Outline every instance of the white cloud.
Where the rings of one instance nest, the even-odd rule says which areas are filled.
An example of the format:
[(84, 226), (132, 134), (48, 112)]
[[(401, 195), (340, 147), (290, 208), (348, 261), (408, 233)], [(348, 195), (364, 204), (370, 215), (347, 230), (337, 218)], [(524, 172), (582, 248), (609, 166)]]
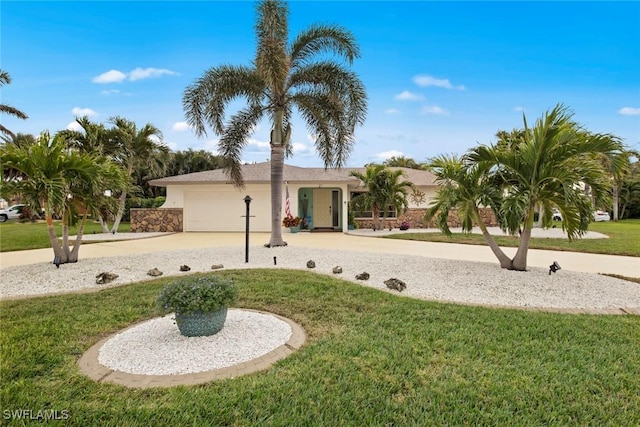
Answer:
[(628, 107), (624, 107), (619, 110), (618, 111), (619, 114), (624, 115), (640, 115), (640, 108)]
[[(120, 83), (127, 79), (131, 81), (135, 81), (150, 78), (157, 78), (166, 75), (178, 75), (177, 72), (166, 69), (152, 68), (154, 67), (144, 68), (138, 67), (128, 73), (117, 70), (111, 70), (93, 78), (92, 82), (101, 84), (114, 83)], [(104, 91), (103, 94), (118, 93), (113, 91)]]
[(150, 78), (156, 78), (166, 74), (167, 75), (177, 75), (178, 73), (167, 69), (147, 68), (144, 69), (139, 67), (129, 72), (129, 80), (133, 81), (145, 79)]
[(126, 74), (120, 71), (116, 70), (111, 70), (97, 76), (92, 79), (92, 82), (97, 83), (103, 84), (110, 83), (117, 83), (121, 82), (126, 78)]
[(73, 121), (67, 125), (66, 129), (69, 130), (80, 132), (83, 132), (83, 129), (79, 123), (75, 121)]
[(179, 132), (183, 132), (188, 130), (191, 128), (190, 127), (187, 122), (181, 121), (183, 122), (177, 122), (172, 125), (172, 130)]
[(119, 94), (120, 92), (120, 90), (115, 89), (111, 89), (109, 90), (104, 90), (100, 92), (103, 95), (108, 95)]
[(381, 152), (376, 154), (375, 157), (382, 160), (386, 160), (393, 157), (399, 157), (404, 156), (404, 153), (400, 151), (394, 150), (389, 150), (391, 151)]
[(307, 153), (312, 152), (312, 148), (304, 144), (300, 143), (293, 143), (292, 145), (292, 149), (293, 153), (298, 154)]
[(90, 117), (95, 116), (98, 114), (96, 112), (88, 108), (82, 108), (76, 107), (72, 109), (72, 113), (74, 116), (81, 117), (87, 116)]
[(270, 143), (256, 140), (257, 139), (250, 138), (248, 141), (248, 145), (253, 146), (260, 149), (269, 149), (270, 147)]
[(408, 138), (404, 135), (400, 134), (394, 134), (380, 133), (382, 134), (377, 134), (376, 136), (381, 139), (399, 142), (406, 141), (407, 139)]
[(438, 106), (426, 106), (421, 109), (421, 114), (426, 114), (445, 115), (449, 115), (449, 112)]
[(389, 108), (391, 109), (387, 109), (383, 112), (385, 112), (385, 114), (400, 114), (401, 112), (400, 110), (393, 108)]
[(420, 94), (413, 93), (406, 90), (396, 95), (395, 98), (396, 100), (409, 101), (420, 101), (424, 100), (424, 96)]
[(525, 111), (524, 108), (525, 107), (517, 106), (515, 108), (514, 106), (514, 111), (523, 112)]
[(178, 149), (178, 144), (174, 142), (170, 142), (165, 140), (164, 142), (167, 147), (171, 150), (173, 151), (177, 151)]
[(413, 79), (414, 83), (421, 87), (425, 87), (432, 86), (444, 88), (448, 89), (463, 90), (467, 89), (462, 85), (455, 86), (447, 79), (439, 79), (431, 76), (425, 75), (416, 75)]

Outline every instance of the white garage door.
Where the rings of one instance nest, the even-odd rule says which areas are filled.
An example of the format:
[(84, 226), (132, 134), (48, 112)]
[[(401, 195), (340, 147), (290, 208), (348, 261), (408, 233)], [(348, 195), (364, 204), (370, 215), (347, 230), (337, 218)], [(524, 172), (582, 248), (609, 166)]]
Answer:
[[(224, 189), (214, 191), (185, 191), (184, 198), (184, 231), (221, 231), (236, 232), (245, 230), (245, 223), (246, 205), (243, 199), (248, 194), (233, 190)], [(248, 192), (253, 199), (250, 206), (251, 210), (250, 227), (251, 231), (270, 231), (270, 191), (253, 191)]]

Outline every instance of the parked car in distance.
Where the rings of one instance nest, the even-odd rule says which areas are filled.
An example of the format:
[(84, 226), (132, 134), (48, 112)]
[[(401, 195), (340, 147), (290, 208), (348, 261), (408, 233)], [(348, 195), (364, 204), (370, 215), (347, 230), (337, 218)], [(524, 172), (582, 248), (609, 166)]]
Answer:
[(593, 212), (594, 221), (597, 222), (606, 221), (610, 221), (610, 216), (608, 212), (600, 210)]
[(553, 213), (552, 218), (553, 221), (562, 221), (562, 216), (558, 209), (553, 209)]
[(21, 204), (17, 205), (15, 205), (3, 210), (0, 210), (0, 222), (5, 222), (10, 219), (18, 219), (20, 216), (22, 212), (25, 205)]

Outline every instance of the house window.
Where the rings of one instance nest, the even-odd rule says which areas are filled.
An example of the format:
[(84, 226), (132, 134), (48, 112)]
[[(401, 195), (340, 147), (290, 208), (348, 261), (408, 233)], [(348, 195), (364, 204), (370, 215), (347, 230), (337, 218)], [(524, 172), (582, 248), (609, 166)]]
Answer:
[[(362, 210), (358, 210), (354, 210), (354, 217), (357, 219), (369, 219), (373, 217), (372, 211)], [(397, 214), (396, 209), (392, 206), (388, 206), (386, 210), (386, 218), (396, 218)], [(350, 192), (350, 200), (352, 201), (359, 196), (364, 194), (364, 192)], [(381, 209), (379, 216), (382, 219), (385, 213)]]

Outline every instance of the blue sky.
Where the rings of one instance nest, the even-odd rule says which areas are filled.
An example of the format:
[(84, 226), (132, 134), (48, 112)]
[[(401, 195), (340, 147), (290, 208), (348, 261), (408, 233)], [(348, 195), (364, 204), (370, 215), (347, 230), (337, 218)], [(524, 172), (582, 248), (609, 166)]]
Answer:
[[(294, 1), (290, 3), (290, 37), (315, 22), (339, 24), (354, 32), (363, 56), (352, 65), (366, 86), (369, 102), (366, 124), (356, 130), (356, 144), (347, 166), (359, 166), (401, 154), (422, 161), (442, 153), (462, 153), (476, 145), (494, 142), (496, 131), (522, 127), (523, 110), (530, 123), (559, 102), (573, 109), (576, 120), (593, 132), (608, 132), (622, 137), (628, 146), (640, 149), (640, 2), (486, 2)], [(2, 89), (2, 102), (19, 108), (31, 117), (24, 121), (1, 115), (2, 124), (15, 132), (38, 134), (45, 129), (54, 132), (68, 127), (77, 115), (88, 115), (97, 123), (119, 114), (142, 126), (150, 122), (162, 130), (165, 142), (174, 150), (195, 149), (216, 150), (216, 137), (211, 131), (207, 138), (197, 138), (186, 125), (181, 101), (184, 89), (209, 68), (223, 64), (248, 65), (255, 55), (255, 3), (251, 1), (207, 1), (185, 2), (159, 1), (125, 2), (99, 1), (40, 2), (3, 0), (0, 6), (0, 67), (9, 73), (14, 81)], [(286, 163), (302, 166), (322, 166), (303, 122), (295, 120), (292, 138), (295, 155)], [(269, 123), (262, 122), (242, 155), (245, 161), (266, 161), (269, 157)]]

